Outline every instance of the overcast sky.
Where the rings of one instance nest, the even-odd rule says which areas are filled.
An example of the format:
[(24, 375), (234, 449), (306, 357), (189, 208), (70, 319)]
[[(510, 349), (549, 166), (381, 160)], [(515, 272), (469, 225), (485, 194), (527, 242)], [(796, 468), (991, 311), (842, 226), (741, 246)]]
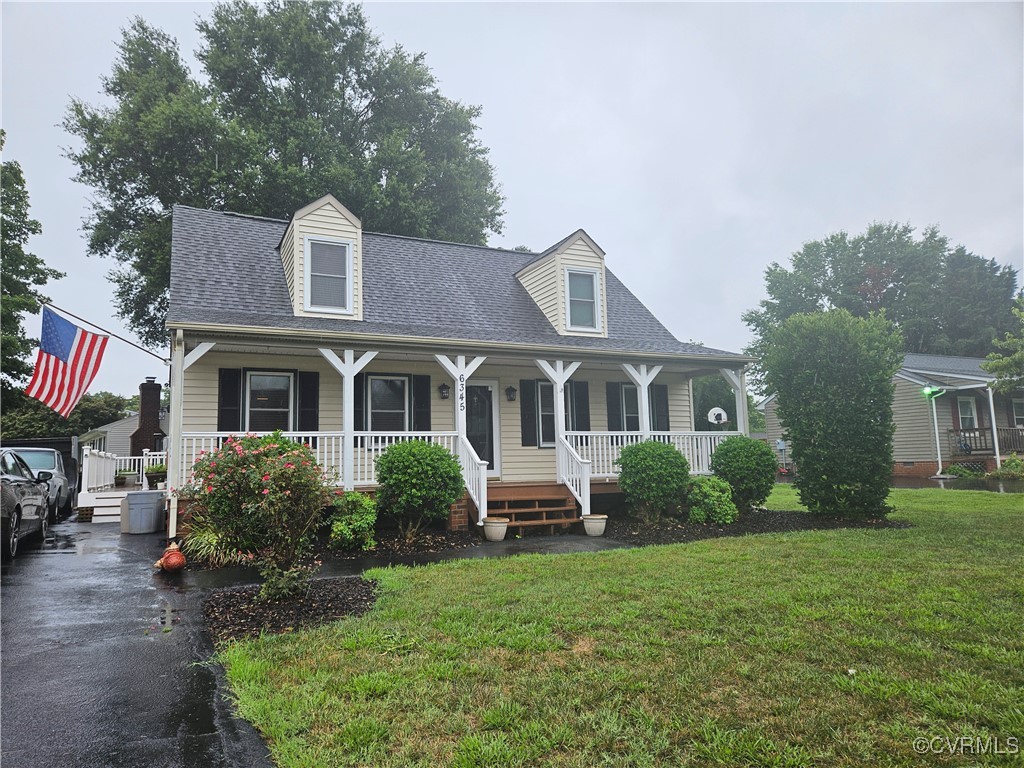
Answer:
[[(763, 271), (773, 261), (784, 263), (803, 243), (842, 229), (856, 234), (875, 221), (905, 221), (920, 229), (932, 225), (975, 253), (1022, 269), (1024, 219), (1024, 63), (1024, 4), (506, 4), (370, 3), (364, 8), (371, 25), (386, 44), (424, 52), (445, 96), (483, 107), (479, 131), (506, 197), (505, 231), (491, 245), (542, 250), (582, 226), (607, 253), (607, 264), (678, 338), (738, 352), (751, 338), (739, 315), (764, 298)], [(131, 336), (114, 316), (109, 260), (88, 257), (81, 229), (91, 190), (70, 180), (76, 171), (61, 153), (73, 140), (59, 126), (71, 96), (100, 104), (100, 78), (110, 71), (121, 30), (137, 14), (176, 37), (195, 73), (196, 19), (210, 13), (206, 3), (2, 3), (2, 126), (8, 132), (4, 159), (22, 163), (34, 216), (44, 228), (28, 249), (69, 276), (46, 289), (55, 304), (120, 334)], [(115, 340), (91, 389), (132, 394), (146, 375), (168, 379), (162, 363)], [(29, 317), (28, 333), (39, 335), (39, 318)]]

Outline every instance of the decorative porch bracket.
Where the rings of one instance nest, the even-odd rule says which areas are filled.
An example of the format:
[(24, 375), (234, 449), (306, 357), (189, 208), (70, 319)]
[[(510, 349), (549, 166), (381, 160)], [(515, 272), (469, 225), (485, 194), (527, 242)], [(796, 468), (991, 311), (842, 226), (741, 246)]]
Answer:
[(341, 360), (331, 349), (319, 348), (319, 352), (338, 373), (342, 377), (343, 393), (343, 424), (344, 438), (343, 461), (343, 488), (351, 491), (354, 487), (354, 445), (355, 431), (354, 418), (355, 376), (367, 366), (377, 355), (377, 351), (367, 351), (356, 361), (354, 350), (345, 349)]
[(994, 405), (993, 388), (987, 387), (987, 392), (990, 415), (990, 420), (995, 458), (997, 468), (1001, 468), (1001, 460), (996, 414)]
[(661, 371), (663, 366), (654, 366), (640, 365), (639, 368), (627, 363), (622, 363), (622, 369), (637, 388), (639, 400), (638, 406), (639, 410), (641, 433), (646, 441), (650, 436), (651, 430), (649, 400), (649, 386)]
[(736, 411), (737, 429), (741, 434), (749, 436), (748, 419), (748, 408), (745, 370), (734, 371), (730, 369), (720, 369), (719, 373), (730, 385), (734, 389)]
[(445, 355), (435, 354), (434, 356), (437, 361), (452, 378), (456, 388), (456, 428), (460, 438), (464, 438), (466, 434), (466, 387), (469, 378), (487, 358), (483, 356), (475, 357), (472, 362), (467, 364), (465, 355), (458, 355), (454, 363)]
[[(563, 360), (557, 360), (552, 364), (545, 360), (537, 359), (535, 363), (553, 385), (554, 397), (556, 443), (565, 437), (565, 411), (564, 388), (565, 384), (580, 366), (581, 361), (566, 364)], [(564, 471), (562, 467), (556, 467), (558, 482), (564, 482)]]
[[(184, 372), (214, 347), (216, 343), (210, 342), (200, 343), (186, 355), (183, 330), (177, 329), (172, 344), (171, 382), (170, 391), (170, 427), (171, 437), (167, 454), (168, 489), (182, 476), (181, 465), (181, 445)], [(178, 500), (176, 495), (171, 495), (168, 519), (168, 538), (176, 537)]]

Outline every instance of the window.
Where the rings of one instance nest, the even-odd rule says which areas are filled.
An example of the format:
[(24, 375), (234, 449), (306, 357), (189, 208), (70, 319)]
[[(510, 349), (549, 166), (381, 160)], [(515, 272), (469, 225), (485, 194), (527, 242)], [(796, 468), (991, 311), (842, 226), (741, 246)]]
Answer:
[(636, 432), (640, 430), (639, 407), (639, 401), (637, 389), (634, 384), (623, 384), (621, 388), (622, 408), (624, 431)]
[(574, 270), (570, 269), (566, 271), (566, 280), (568, 327), (573, 330), (582, 330), (593, 331), (600, 330), (600, 313), (598, 303), (598, 290), (597, 273), (593, 271)]
[(539, 445), (550, 447), (555, 445), (555, 424), (554, 391), (553, 384), (549, 381), (538, 381), (538, 425)]
[(368, 381), (368, 430), (374, 432), (399, 432), (408, 431), (409, 413), (409, 381), (407, 377), (379, 376), (369, 376)]
[(306, 237), (305, 242), (305, 270), (307, 293), (305, 301), (306, 309), (342, 313), (352, 313), (352, 242), (325, 238)]
[(965, 430), (972, 430), (978, 428), (977, 417), (975, 407), (975, 399), (972, 397), (957, 397), (959, 415), (960, 429)]
[(1013, 416), (1013, 422), (1016, 427), (1024, 427), (1024, 399), (1016, 398), (1012, 400)]
[(292, 415), (292, 375), (288, 373), (248, 372), (247, 377), (248, 408), (246, 429), (258, 432), (272, 431), (278, 429), (285, 431), (290, 430), (293, 422)]
[(12, 453), (8, 453), (3, 455), (0, 465), (4, 474), (25, 478), (29, 477), (22, 465)]

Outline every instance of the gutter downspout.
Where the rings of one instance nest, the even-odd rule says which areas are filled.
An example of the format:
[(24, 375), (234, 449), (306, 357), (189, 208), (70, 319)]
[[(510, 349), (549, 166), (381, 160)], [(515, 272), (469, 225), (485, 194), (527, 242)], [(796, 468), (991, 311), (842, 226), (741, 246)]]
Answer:
[(986, 387), (987, 391), (993, 442), (996, 464), (997, 469), (1001, 467), (1001, 459), (996, 420), (993, 391), (991, 387)]
[(937, 470), (936, 475), (941, 475), (943, 467), (942, 462), (940, 437), (937, 419), (937, 412), (935, 402), (938, 397), (946, 392), (942, 390), (937, 394), (930, 398), (935, 440), (937, 464)]

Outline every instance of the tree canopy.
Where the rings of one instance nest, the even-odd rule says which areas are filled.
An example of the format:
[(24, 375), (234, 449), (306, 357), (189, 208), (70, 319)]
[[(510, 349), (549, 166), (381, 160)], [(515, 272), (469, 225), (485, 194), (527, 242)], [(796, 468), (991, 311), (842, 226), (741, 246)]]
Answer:
[(97, 107), (75, 98), (63, 124), (81, 143), (67, 155), (78, 166), (77, 180), (95, 189), (95, 202), (85, 224), (90, 254), (113, 257), (120, 265), (112, 272), (119, 314), (147, 345), (163, 344), (169, 279), (171, 208), (177, 203), (285, 219), (322, 194), (332, 193), (360, 217), (366, 230), (479, 244), (502, 228), (502, 199), (486, 150), (475, 136), (480, 109), (442, 96), (422, 54), (411, 55), (399, 47), (384, 49), (357, 7), (340, 2), (294, 3), (275, 0), (257, 6), (237, 0), (215, 6), (210, 18), (198, 22), (202, 78), (194, 78), (182, 60), (176, 40), (137, 17), (123, 33), (118, 56), (101, 90), (115, 106)]
[[(760, 308), (746, 312), (742, 318), (756, 336), (747, 351), (762, 358), (767, 353), (770, 333), (791, 315), (841, 308), (860, 318), (881, 310), (902, 332), (905, 352), (983, 357), (993, 349), (993, 340), (1014, 328), (1012, 305), (1018, 290), (1016, 271), (956, 246), (934, 228), (928, 228), (915, 240), (913, 228), (907, 224), (875, 223), (857, 237), (842, 231), (808, 243), (791, 256), (789, 269), (773, 262), (764, 273), (768, 298), (760, 302)], [(763, 376), (763, 364), (756, 372)]]
[(996, 339), (993, 344), (1003, 352), (991, 353), (981, 367), (996, 377), (993, 388), (1008, 395), (1024, 388), (1024, 297), (1017, 299), (1013, 312), (1019, 323), (1015, 333), (1006, 333), (1003, 339)]
[[(42, 259), (25, 250), (29, 237), (41, 233), (41, 224), (29, 216), (29, 199), (23, 172), (18, 162), (11, 160), (2, 163), (0, 170), (0, 280), (0, 379), (0, 409), (6, 412), (17, 404), (17, 391), (25, 385), (25, 380), (32, 371), (31, 353), (38, 341), (27, 336), (22, 320), (25, 313), (36, 314), (47, 299), (38, 290), (50, 280), (62, 278), (64, 274), (46, 266)], [(0, 150), (4, 148), (5, 134), (0, 130)]]
[(128, 399), (108, 392), (85, 394), (73, 411), (66, 419), (42, 403), (16, 391), (10, 398), (10, 407), (6, 407), (0, 418), (0, 431), (5, 442), (32, 438), (76, 436), (125, 417), (127, 413)]
[(795, 482), (801, 502), (812, 512), (844, 512), (874, 514), (884, 513), (892, 465), (894, 424), (893, 417), (893, 376), (901, 364), (903, 343), (898, 330), (879, 313), (859, 319), (843, 308), (796, 315), (787, 318), (775, 332), (763, 364), (769, 389), (777, 394), (777, 411), (798, 470)]

